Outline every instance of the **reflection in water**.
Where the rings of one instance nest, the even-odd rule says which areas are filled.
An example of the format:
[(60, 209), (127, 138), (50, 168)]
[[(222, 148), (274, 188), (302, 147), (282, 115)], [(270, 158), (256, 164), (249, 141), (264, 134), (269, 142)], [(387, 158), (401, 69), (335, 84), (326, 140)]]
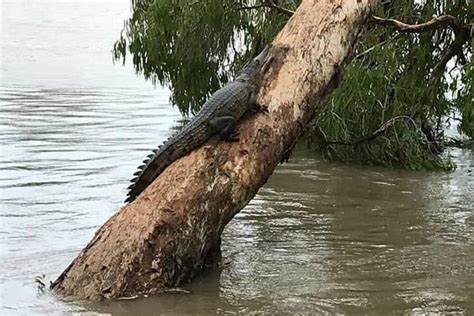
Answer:
[[(2, 14), (2, 29), (18, 29), (17, 34), (1, 33), (2, 55), (0, 93), (0, 261), (0, 314), (58, 314), (70, 311), (93, 311), (120, 315), (264, 313), (279, 314), (320, 312), (358, 314), (379, 314), (421, 312), (455, 312), (474, 313), (474, 272), (471, 264), (474, 260), (474, 202), (473, 189), (474, 159), (472, 151), (453, 151), (458, 168), (454, 173), (420, 173), (324, 163), (301, 148), (295, 152), (290, 163), (281, 165), (256, 197), (226, 228), (223, 238), (223, 266), (217, 271), (209, 271), (187, 286), (193, 293), (97, 304), (63, 301), (51, 294), (38, 294), (32, 280), (37, 275), (46, 274), (47, 279), (54, 279), (70, 262), (98, 229), (116, 210), (124, 198), (128, 180), (141, 160), (172, 132), (171, 126), (180, 118), (168, 105), (168, 93), (162, 89), (155, 90), (133, 76), (133, 71), (110, 65), (110, 48), (128, 11), (128, 0), (114, 2), (115, 7), (105, 0), (85, 3), (72, 1), (20, 1), (6, 0)], [(85, 30), (63, 24), (69, 21), (83, 21)], [(44, 42), (30, 36), (32, 29), (41, 34)], [(54, 43), (54, 50), (45, 49), (44, 43)], [(54, 13), (45, 18), (44, 12)]]

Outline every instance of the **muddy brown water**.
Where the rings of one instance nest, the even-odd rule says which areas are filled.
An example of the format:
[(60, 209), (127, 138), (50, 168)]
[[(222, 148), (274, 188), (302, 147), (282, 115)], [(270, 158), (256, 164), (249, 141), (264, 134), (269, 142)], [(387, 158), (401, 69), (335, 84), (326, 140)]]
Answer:
[(1, 3), (0, 166), (0, 315), (65, 315), (73, 313), (126, 315), (259, 314), (400, 314), (447, 313), (474, 314), (474, 194), (474, 154), (468, 150), (450, 151), (459, 167), (454, 173), (413, 172), (327, 163), (301, 147), (297, 149), (289, 163), (282, 165), (246, 208), (228, 225), (223, 236), (223, 267), (215, 271), (208, 271), (186, 287), (193, 294), (180, 294), (125, 301), (96, 304), (63, 300), (49, 293), (40, 293), (33, 281), (35, 276), (44, 274), (47, 280), (53, 280), (71, 261), (103, 222), (114, 213), (124, 197), (128, 180), (148, 151), (167, 137), (179, 116), (168, 104), (168, 90), (153, 87), (135, 76), (131, 67), (112, 66), (110, 50), (130, 9), (127, 1), (20, 1), (6, 0)]

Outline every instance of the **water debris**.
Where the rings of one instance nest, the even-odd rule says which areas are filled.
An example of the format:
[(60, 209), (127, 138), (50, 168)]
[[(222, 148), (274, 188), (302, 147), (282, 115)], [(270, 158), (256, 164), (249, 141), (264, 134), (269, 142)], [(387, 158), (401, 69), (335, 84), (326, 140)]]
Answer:
[(162, 293), (167, 294), (192, 294), (192, 291), (184, 288), (171, 288), (167, 289), (164, 289), (162, 292)]
[(38, 292), (40, 293), (44, 293), (45, 291), (46, 284), (45, 283), (45, 274), (41, 275), (39, 275), (34, 277), (34, 283), (36, 283)]

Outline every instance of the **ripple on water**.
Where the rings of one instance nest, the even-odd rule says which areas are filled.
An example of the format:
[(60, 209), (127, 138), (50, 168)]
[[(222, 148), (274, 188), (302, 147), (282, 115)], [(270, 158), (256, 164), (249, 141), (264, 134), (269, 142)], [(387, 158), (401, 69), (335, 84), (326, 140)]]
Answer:
[[(464, 169), (470, 167), (469, 163), (461, 166), (455, 173), (439, 176), (421, 173), (331, 165), (309, 157), (307, 152), (297, 150), (291, 162), (280, 167), (257, 196), (227, 227), (223, 237), (224, 266), (222, 270), (205, 275), (189, 286), (197, 293), (185, 298), (188, 303), (183, 305), (179, 298), (167, 296), (134, 302), (86, 307), (103, 312), (126, 310), (133, 313), (154, 309), (187, 312), (195, 305), (204, 311), (229, 311), (245, 313), (280, 313), (298, 312), (344, 313), (428, 311), (467, 311), (473, 309), (471, 297), (473, 250), (472, 199), (468, 187), (472, 179)], [(133, 103), (133, 111), (127, 111), (123, 102), (117, 108), (115, 92), (107, 102), (108, 91), (35, 90), (32, 96), (19, 97), (27, 88), (21, 87), (14, 97), (2, 99), (10, 104), (0, 130), (0, 141), (5, 150), (0, 155), (1, 220), (0, 240), (3, 246), (0, 284), (26, 296), (22, 299), (13, 298), (10, 294), (3, 295), (10, 304), (2, 307), (40, 312), (47, 309), (44, 305), (55, 301), (54, 297), (32, 299), (34, 306), (24, 303), (35, 295), (31, 280), (37, 274), (57, 275), (89, 240), (93, 233), (116, 209), (123, 197), (129, 176), (147, 153), (170, 133), (169, 127), (176, 116), (161, 113), (169, 110), (144, 102)], [(100, 105), (81, 101), (81, 96), (100, 96)], [(46, 93), (65, 93), (76, 98), (43, 96)], [(43, 101), (48, 98), (55, 102), (62, 100), (58, 110)], [(155, 117), (167, 118), (169, 123), (155, 124)], [(137, 96), (124, 90), (121, 97), (133, 99)], [(78, 309), (73, 304), (59, 309)], [(34, 99), (43, 100), (36, 109)]]

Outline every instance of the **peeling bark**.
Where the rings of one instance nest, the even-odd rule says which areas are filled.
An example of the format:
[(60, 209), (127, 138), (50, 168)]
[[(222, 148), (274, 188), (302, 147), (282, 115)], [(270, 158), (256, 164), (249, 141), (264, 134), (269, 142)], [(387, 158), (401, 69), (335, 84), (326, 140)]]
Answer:
[(211, 139), (205, 145), (173, 163), (132, 203), (124, 206), (99, 229), (92, 240), (51, 286), (59, 294), (86, 299), (118, 298), (143, 294), (159, 293), (168, 288), (179, 286), (193, 278), (208, 262), (215, 262), (214, 256), (219, 255), (220, 236), (227, 223), (253, 198), (259, 189), (268, 179), (279, 162), (287, 156), (305, 126), (322, 106), (327, 95), (337, 85), (341, 68), (352, 49), (376, 1), (372, 0), (303, 0), (301, 5), (274, 41), (272, 51), (274, 59), (260, 89), (259, 102), (269, 107), (270, 114), (247, 115), (239, 124), (240, 138), (239, 143), (226, 143)]

